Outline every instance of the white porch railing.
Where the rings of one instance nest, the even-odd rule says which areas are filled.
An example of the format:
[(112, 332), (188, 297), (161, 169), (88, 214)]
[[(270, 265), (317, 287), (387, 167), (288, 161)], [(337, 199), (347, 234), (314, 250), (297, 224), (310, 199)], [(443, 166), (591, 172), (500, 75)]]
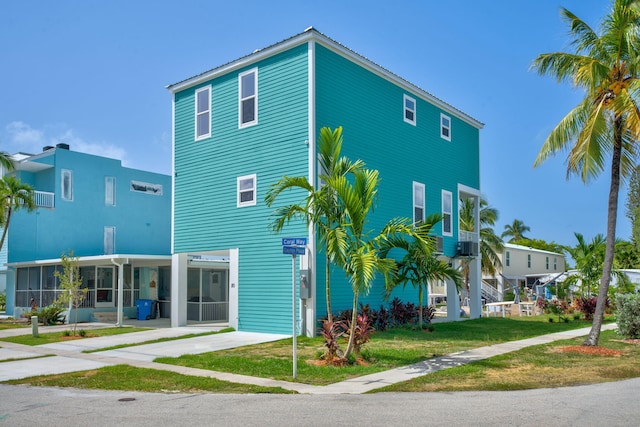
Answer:
[(195, 321), (228, 321), (228, 302), (187, 302), (187, 319)]
[(54, 208), (54, 204), (55, 196), (53, 192), (34, 191), (34, 201), (37, 207)]

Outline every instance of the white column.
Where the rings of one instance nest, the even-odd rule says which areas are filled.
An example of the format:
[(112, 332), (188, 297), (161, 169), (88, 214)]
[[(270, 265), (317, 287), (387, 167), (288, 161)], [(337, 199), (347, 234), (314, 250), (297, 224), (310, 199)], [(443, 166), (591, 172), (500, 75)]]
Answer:
[(456, 287), (454, 282), (450, 280), (446, 280), (447, 304), (447, 321), (456, 321), (460, 319), (460, 306), (459, 295)]
[(470, 289), (470, 318), (480, 318), (482, 315), (481, 286), (482, 275), (481, 270), (481, 259), (479, 255), (469, 262), (470, 277), (470, 281), (469, 285)]
[(239, 289), (239, 249), (231, 249), (229, 252), (229, 326), (237, 330), (239, 326), (239, 313), (238, 309)]
[(187, 326), (187, 254), (172, 254), (172, 261), (171, 284), (171, 327)]

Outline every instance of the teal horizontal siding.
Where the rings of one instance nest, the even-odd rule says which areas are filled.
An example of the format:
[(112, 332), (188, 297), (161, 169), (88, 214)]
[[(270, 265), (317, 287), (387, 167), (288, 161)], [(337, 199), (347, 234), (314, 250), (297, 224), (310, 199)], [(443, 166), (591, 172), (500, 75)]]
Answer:
[[(264, 199), (270, 187), (285, 175), (308, 176), (308, 114), (307, 47), (303, 45), (207, 82), (212, 87), (212, 134), (210, 138), (194, 142), (194, 91), (203, 85), (175, 94), (175, 162), (176, 166), (175, 193), (175, 252), (191, 252), (239, 248), (239, 328), (245, 330), (287, 333), (291, 332), (291, 257), (282, 254), (281, 239), (284, 235), (306, 236), (306, 225), (299, 220), (286, 227), (283, 234), (277, 235), (270, 231), (273, 208), (267, 208)], [(258, 71), (258, 125), (238, 129), (238, 74), (255, 67)], [(257, 174), (257, 205), (237, 208), (237, 177)], [(277, 202), (278, 206), (299, 202), (306, 196), (301, 190), (282, 193)]]

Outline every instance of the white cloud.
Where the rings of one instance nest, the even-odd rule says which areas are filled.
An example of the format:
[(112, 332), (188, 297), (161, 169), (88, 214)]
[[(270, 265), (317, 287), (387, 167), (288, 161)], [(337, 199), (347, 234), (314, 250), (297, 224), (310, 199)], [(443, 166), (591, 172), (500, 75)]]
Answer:
[(5, 129), (9, 137), (8, 144), (14, 146), (19, 151), (34, 152), (39, 150), (45, 141), (44, 133), (42, 131), (34, 129), (24, 122), (19, 121), (15, 121), (8, 124)]
[(32, 154), (36, 154), (40, 152), (44, 146), (54, 146), (60, 143), (69, 144), (71, 150), (100, 156), (120, 160), (124, 163), (127, 161), (127, 151), (123, 148), (113, 144), (87, 140), (77, 135), (75, 131), (63, 125), (52, 126), (42, 130), (32, 128), (29, 124), (19, 121), (14, 121), (5, 126), (6, 139), (3, 138), (2, 150), (12, 154), (18, 152), (26, 152)]

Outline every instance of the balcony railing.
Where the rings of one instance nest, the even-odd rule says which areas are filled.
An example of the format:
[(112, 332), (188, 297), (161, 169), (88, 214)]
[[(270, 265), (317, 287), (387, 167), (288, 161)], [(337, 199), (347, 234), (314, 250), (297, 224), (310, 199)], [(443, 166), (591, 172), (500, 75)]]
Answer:
[(460, 230), (458, 240), (461, 242), (479, 242), (479, 238), (478, 233)]
[(34, 191), (34, 201), (37, 207), (50, 208), (54, 208), (55, 193), (50, 192)]

